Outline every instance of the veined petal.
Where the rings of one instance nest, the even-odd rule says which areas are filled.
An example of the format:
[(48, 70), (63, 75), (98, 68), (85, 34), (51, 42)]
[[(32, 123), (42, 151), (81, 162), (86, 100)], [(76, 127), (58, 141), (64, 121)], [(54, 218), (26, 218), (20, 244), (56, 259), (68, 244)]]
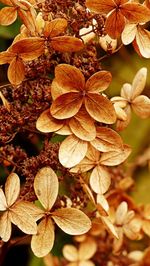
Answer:
[(119, 11), (114, 10), (108, 17), (106, 21), (106, 24), (105, 25), (107, 34), (113, 39), (116, 39), (120, 37), (121, 33), (122, 33), (125, 26), (125, 19), (121, 12)]
[(6, 210), (8, 206), (7, 205), (6, 198), (2, 189), (0, 187), (0, 211), (2, 211)]
[(131, 100), (135, 99), (138, 95), (139, 96), (144, 89), (146, 83), (147, 73), (147, 68), (144, 67), (140, 69), (136, 74), (134, 78), (132, 83), (131, 96)]
[(70, 92), (76, 92), (81, 91), (84, 89), (85, 83), (85, 79), (83, 75), (80, 70), (73, 66), (65, 64), (59, 64), (55, 69), (55, 78), (51, 86), (51, 92), (53, 100), (54, 100), (59, 96), (65, 93)]
[(132, 104), (132, 108), (135, 113), (140, 117), (144, 119), (145, 118), (149, 118), (150, 116), (150, 100), (147, 96), (143, 95), (139, 95), (141, 96), (137, 96), (133, 101)]
[(7, 178), (7, 180), (5, 184), (5, 193), (6, 197), (7, 205), (10, 206), (16, 201), (19, 195), (20, 191), (20, 180), (17, 174), (15, 173), (11, 173)]
[(130, 2), (128, 2), (124, 4), (121, 7), (121, 13), (128, 19), (130, 23), (143, 23), (149, 21), (150, 15), (150, 10), (146, 7), (145, 6), (138, 3)]
[(0, 55), (0, 65), (4, 64), (9, 63), (12, 61), (15, 56), (15, 54), (8, 51), (3, 51), (5, 52), (1, 52)]
[(1, 9), (0, 12), (0, 25), (7, 26), (12, 24), (17, 18), (17, 8), (15, 7), (5, 7)]
[(48, 107), (48, 109), (41, 113), (41, 115), (39, 117), (36, 122), (36, 128), (40, 131), (44, 133), (48, 133), (57, 131), (58, 130), (63, 127), (64, 123), (64, 121), (53, 118), (50, 113), (50, 109)]
[(87, 158), (85, 157), (81, 162), (74, 167), (70, 169), (70, 172), (74, 173), (78, 173), (82, 172), (80, 173), (86, 172), (90, 170), (95, 166), (95, 162), (93, 162)]
[(92, 141), (90, 142), (95, 148), (96, 149), (102, 152), (106, 152), (122, 148), (123, 142), (119, 134), (113, 130), (109, 128), (105, 127), (98, 127), (97, 129), (97, 133), (96, 138)]
[(50, 38), (55, 37), (63, 33), (65, 30), (67, 26), (67, 20), (63, 18), (57, 18), (51, 21), (47, 21), (46, 20), (44, 29), (43, 33), (45, 37), (50, 37), (48, 36), (52, 37)]
[(6, 210), (2, 215), (1, 213), (0, 220), (0, 236), (4, 242), (6, 242), (10, 239), (11, 235), (12, 228), (10, 219), (9, 214), (8, 210), (7, 212)]
[(78, 260), (78, 251), (76, 247), (72, 245), (68, 245), (70, 244), (66, 245), (63, 247), (63, 252), (62, 250), (63, 254), (63, 255), (68, 261), (75, 262)]
[(81, 94), (81, 97), (80, 94), (77, 92), (69, 92), (71, 93), (66, 93), (62, 95), (57, 98), (56, 99), (52, 104), (50, 108), (50, 112), (53, 117), (57, 119), (64, 119), (69, 118), (73, 116), (78, 112), (81, 107), (83, 102), (83, 98)]
[(23, 62), (19, 57), (15, 57), (11, 62), (8, 69), (8, 78), (11, 84), (12, 83), (14, 85), (18, 85), (24, 80), (25, 74), (25, 67)]
[(56, 211), (52, 213), (52, 217), (57, 225), (66, 233), (72, 235), (78, 235), (86, 233), (91, 227), (91, 222), (87, 215), (86, 215), (81, 211), (77, 209), (73, 208), (63, 208), (61, 209), (57, 209)]
[(111, 80), (112, 80), (112, 76), (110, 72), (106, 71), (100, 71), (94, 74), (87, 80), (86, 85), (86, 90), (90, 92), (95, 92), (93, 93), (101, 92), (107, 89), (110, 84)]
[(32, 236), (31, 244), (31, 248), (34, 254), (38, 257), (43, 257), (47, 255), (51, 250), (53, 246), (54, 242), (54, 236), (55, 238), (54, 231), (54, 226), (50, 218), (46, 218), (48, 219), (42, 219), (38, 226), (38, 230), (36, 235)]
[(58, 193), (58, 187), (59, 185), (57, 176), (53, 170), (49, 167), (44, 167), (40, 169), (36, 175), (34, 181), (34, 187), (35, 193), (41, 203), (46, 210), (50, 210), (54, 203), (55, 203)]
[(146, 58), (150, 58), (150, 32), (148, 30), (144, 29), (143, 29), (140, 27), (138, 27), (138, 30), (136, 36), (136, 40), (134, 44), (134, 48), (136, 48), (136, 44), (137, 46), (139, 51), (142, 56)]
[(106, 14), (108, 13), (116, 7), (116, 5), (114, 1), (112, 0), (104, 1), (106, 0), (100, 0), (102, 1), (96, 0), (86, 0), (86, 4), (87, 8), (88, 8), (92, 11), (97, 12), (95, 13)]
[(106, 168), (99, 165), (95, 167), (92, 172), (90, 178), (90, 185), (92, 189), (95, 193), (103, 194), (108, 190), (111, 183), (111, 180), (110, 175)]
[(86, 156), (90, 161), (95, 163), (96, 162), (97, 163), (99, 161), (100, 157), (100, 152), (91, 145), (89, 143), (88, 148), (86, 155)]
[(61, 52), (77, 52), (83, 49), (84, 48), (84, 44), (81, 39), (75, 38), (77, 37), (67, 36), (62, 36), (58, 37), (53, 37), (51, 40), (51, 44), (54, 50)]
[(18, 201), (19, 207), (22, 211), (22, 215), (25, 211), (26, 212), (36, 221), (37, 221), (41, 218), (42, 218), (45, 212), (34, 204), (30, 202), (26, 201), (19, 201), (19, 203)]
[(137, 24), (126, 24), (121, 36), (122, 41), (124, 45), (129, 45), (127, 44), (133, 43), (131, 42), (135, 39), (137, 31)]
[(88, 93), (88, 94), (85, 98), (85, 107), (90, 116), (96, 120), (96, 121), (108, 124), (112, 124), (115, 123), (116, 119), (116, 116), (115, 111), (113, 105), (110, 100), (109, 100), (105, 97), (104, 96), (92, 93)]
[(59, 159), (61, 164), (65, 167), (69, 168), (73, 167), (79, 163), (85, 156), (87, 151), (87, 142), (84, 141), (79, 139), (75, 136), (73, 135), (69, 135), (61, 144), (59, 150)]

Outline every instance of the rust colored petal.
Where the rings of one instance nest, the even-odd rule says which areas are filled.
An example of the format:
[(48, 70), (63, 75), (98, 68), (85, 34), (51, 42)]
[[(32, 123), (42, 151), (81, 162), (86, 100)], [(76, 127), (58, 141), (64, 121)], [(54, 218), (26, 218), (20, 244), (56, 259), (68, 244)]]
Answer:
[(47, 21), (46, 20), (44, 29), (43, 33), (45, 37), (50, 37), (48, 36), (52, 37), (50, 38), (55, 37), (63, 33), (65, 30), (67, 26), (67, 20), (63, 18), (57, 18), (51, 21)]
[(50, 109), (49, 108), (43, 112), (42, 113), (37, 120), (36, 124), (36, 128), (40, 131), (44, 133), (54, 132), (58, 130), (63, 127), (64, 123), (64, 121), (53, 118), (50, 113)]
[(150, 10), (146, 7), (145, 6), (138, 3), (128, 2), (123, 5), (122, 5), (121, 9), (121, 13), (128, 19), (130, 23), (143, 23), (149, 21), (150, 17)]
[(101, 95), (92, 93), (89, 93), (85, 98), (85, 107), (90, 116), (97, 121), (100, 122), (108, 124), (112, 124), (115, 123), (116, 119), (116, 116), (114, 108), (110, 100), (109, 100), (105, 97)]
[(35, 193), (42, 205), (46, 210), (50, 210), (54, 203), (55, 203), (58, 193), (58, 185), (59, 187), (57, 175), (55, 173), (50, 167), (44, 167), (40, 169), (36, 175), (34, 181), (34, 187)]
[(85, 157), (87, 150), (87, 142), (84, 141), (79, 139), (73, 135), (69, 135), (61, 144), (59, 150), (59, 157), (60, 163), (64, 166), (68, 168), (74, 167), (76, 165)]
[(108, 88), (109, 85), (112, 79), (112, 76), (110, 72), (106, 71), (100, 71), (94, 74), (87, 80), (86, 85), (86, 90), (88, 90), (90, 92), (95, 92), (93, 93), (101, 92)]
[[(18, 14), (21, 19), (23, 23), (31, 34), (33, 36), (35, 35), (36, 31), (36, 14), (35, 9), (31, 6), (26, 8), (28, 9), (26, 10), (24, 10), (25, 8), (26, 7), (18, 9)], [(20, 0), (19, 4), (21, 2)]]
[(90, 10), (95, 12), (98, 13), (102, 14), (106, 14), (108, 13), (116, 7), (116, 5), (114, 1), (112, 0), (104, 1), (106, 0), (86, 0), (86, 5)]
[(83, 101), (83, 97), (78, 93), (74, 92), (69, 92), (71, 93), (66, 93), (58, 97), (52, 104), (50, 108), (50, 112), (53, 117), (57, 119), (64, 119), (69, 118), (73, 116), (78, 112), (82, 105)]
[(47, 255), (51, 250), (54, 244), (54, 237), (55, 239), (54, 230), (54, 226), (50, 218), (46, 218), (48, 219), (44, 219), (39, 223), (38, 228), (38, 230), (36, 235), (32, 236), (31, 244), (31, 248), (34, 254), (38, 257), (43, 257)]
[(102, 152), (106, 152), (122, 148), (123, 142), (119, 134), (113, 130), (109, 128), (103, 127), (98, 127), (97, 129), (97, 133), (96, 137), (93, 141), (89, 142), (98, 150)]
[(125, 18), (120, 11), (118, 11), (114, 10), (108, 17), (106, 21), (105, 27), (106, 31), (108, 34), (112, 39), (116, 39), (120, 37), (121, 33), (122, 33), (125, 26)]
[(104, 166), (97, 165), (93, 170), (90, 177), (90, 185), (92, 189), (95, 193), (104, 194), (108, 189), (111, 183), (111, 180), (110, 175), (107, 169), (108, 168), (102, 167)]
[(11, 52), (7, 51), (3, 51), (5, 52), (1, 52), (0, 55), (0, 65), (4, 64), (9, 63), (12, 61), (15, 56), (15, 54)]
[(81, 39), (75, 38), (77, 37), (67, 36), (62, 36), (58, 37), (53, 37), (51, 40), (51, 44), (54, 50), (61, 52), (77, 52), (83, 49), (84, 48), (84, 44)]
[(17, 18), (17, 8), (15, 7), (5, 7), (1, 9), (0, 12), (0, 25), (7, 26), (12, 24), (13, 23), (14, 23)]
[(23, 61), (18, 57), (15, 57), (11, 62), (8, 69), (8, 78), (11, 84), (12, 83), (14, 85), (18, 85), (24, 80), (25, 74), (25, 69)]
[(91, 227), (91, 222), (87, 215), (86, 215), (81, 211), (77, 209), (73, 208), (61, 208), (63, 209), (58, 209), (52, 213), (52, 217), (57, 225), (66, 233), (72, 235), (78, 235), (86, 233)]

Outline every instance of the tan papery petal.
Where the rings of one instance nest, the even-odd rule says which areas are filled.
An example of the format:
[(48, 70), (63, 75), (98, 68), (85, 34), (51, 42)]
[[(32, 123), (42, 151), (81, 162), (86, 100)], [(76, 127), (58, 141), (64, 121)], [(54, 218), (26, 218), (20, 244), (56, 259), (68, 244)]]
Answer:
[(36, 122), (36, 128), (40, 131), (44, 133), (48, 133), (57, 131), (58, 130), (63, 127), (64, 123), (64, 121), (53, 118), (50, 113), (50, 109), (48, 107), (48, 109), (41, 113), (41, 115), (39, 117)]
[(90, 117), (86, 110), (82, 108), (75, 116), (70, 119), (69, 124), (71, 131), (79, 138), (86, 141), (90, 141), (94, 139), (96, 136), (96, 130), (93, 119)]
[(112, 223), (109, 217), (101, 216), (101, 219), (103, 223), (109, 231), (114, 237), (118, 238), (118, 235), (116, 229)]
[(23, 62), (19, 57), (15, 57), (11, 62), (8, 69), (8, 78), (11, 84), (12, 83), (14, 85), (18, 85), (24, 80), (25, 74), (25, 67)]
[(46, 210), (50, 210), (54, 203), (55, 203), (58, 193), (58, 185), (59, 187), (57, 175), (55, 173), (50, 167), (44, 167), (40, 169), (36, 175), (34, 181), (34, 187), (35, 193), (37, 197), (43, 206)]
[(111, 124), (115, 123), (116, 119), (116, 116), (115, 111), (113, 105), (110, 100), (109, 100), (105, 97), (104, 96), (92, 93), (88, 93), (88, 94), (85, 98), (85, 107), (90, 116), (94, 119), (99, 122), (110, 124)]
[(150, 238), (150, 221), (148, 220), (144, 220), (142, 223), (142, 229), (146, 235), (148, 235)]
[(103, 127), (98, 127), (97, 129), (97, 133), (96, 138), (92, 141), (90, 142), (95, 148), (96, 149), (102, 152), (106, 152), (122, 148), (123, 144), (123, 142), (119, 134), (113, 130), (109, 128)]
[(121, 97), (122, 97), (130, 101), (132, 94), (132, 88), (131, 84), (127, 83), (123, 84), (123, 85), (121, 89)]
[(95, 193), (104, 194), (108, 189), (111, 183), (111, 180), (110, 175), (106, 168), (98, 165), (98, 166), (95, 167), (92, 172), (90, 178), (90, 185), (92, 189)]
[(127, 116), (126, 115), (126, 120), (125, 121), (119, 120), (117, 120), (116, 129), (117, 131), (121, 131), (125, 129), (129, 124), (131, 120), (131, 109), (130, 105), (126, 105), (128, 106), (124, 108), (124, 110)]
[(80, 244), (79, 249), (79, 260), (83, 261), (92, 258), (95, 253), (97, 249), (97, 245), (95, 241), (91, 238), (88, 238), (88, 239)]
[(141, 96), (137, 96), (133, 101), (132, 104), (132, 108), (133, 110), (136, 114), (137, 115), (142, 118), (145, 119), (145, 118), (149, 118), (150, 116), (150, 100), (147, 96), (143, 95), (139, 95)]
[(12, 228), (11, 223), (9, 216), (9, 212), (7, 211), (5, 212), (2, 214), (1, 213), (0, 220), (0, 236), (4, 242), (6, 242), (10, 239), (11, 235)]
[(5, 7), (1, 9), (0, 12), (0, 25), (7, 26), (12, 24), (17, 18), (17, 8), (15, 7)]
[(86, 5), (90, 10), (95, 12), (98, 13), (102, 14), (106, 14), (108, 13), (116, 7), (115, 2), (112, 0), (108, 0), (107, 2), (104, 0), (98, 1), (100, 0), (86, 0)]
[(48, 219), (44, 219), (39, 223), (38, 228), (38, 230), (37, 235), (32, 236), (31, 244), (31, 248), (34, 254), (38, 257), (43, 257), (47, 255), (51, 250), (53, 246), (54, 242), (54, 226), (50, 218), (46, 218)]
[(121, 12), (129, 21), (131, 23), (143, 23), (149, 21), (150, 15), (150, 10), (146, 7), (145, 6), (138, 3), (130, 2), (128, 2), (123, 5), (122, 4)]
[(112, 78), (112, 76), (110, 72), (106, 71), (100, 71), (94, 74), (87, 80), (86, 85), (86, 90), (90, 92), (95, 92), (93, 93), (101, 92), (107, 89), (111, 82)]
[(51, 21), (46, 21), (43, 33), (45, 37), (50, 37), (48, 36), (52, 37), (50, 38), (55, 37), (63, 33), (65, 30), (67, 26), (67, 20), (63, 18), (57, 18)]
[(128, 205), (127, 204), (124, 200), (118, 207), (116, 211), (116, 216), (115, 221), (117, 225), (122, 225), (124, 221), (127, 214), (128, 209)]
[(116, 104), (118, 103), (115, 103), (114, 106), (117, 117), (117, 119), (124, 121), (126, 121), (128, 118), (126, 112), (121, 108)]
[(83, 101), (83, 97), (77, 92), (69, 92), (71, 93), (66, 93), (58, 97), (52, 104), (50, 108), (50, 112), (53, 117), (59, 119), (65, 119), (69, 118), (73, 116), (78, 112), (82, 105)]
[(87, 215), (86, 215), (81, 211), (77, 209), (73, 208), (61, 208), (63, 209), (58, 209), (52, 213), (52, 217), (57, 225), (66, 233), (72, 235), (78, 235), (86, 233), (91, 227), (91, 222)]
[(56, 131), (55, 133), (57, 133), (57, 134), (65, 136), (65, 135), (68, 136), (66, 135), (71, 135), (73, 133), (70, 128), (68, 124), (69, 123), (64, 123), (63, 127)]
[(43, 217), (45, 212), (34, 204), (30, 202), (26, 201), (19, 201), (19, 207), (22, 211), (22, 213), (26, 212), (36, 221)]
[(20, 191), (20, 181), (19, 176), (15, 173), (11, 173), (7, 178), (7, 180), (5, 184), (5, 193), (6, 197), (7, 205), (10, 206), (16, 201), (19, 195)]
[(86, 172), (90, 170), (95, 166), (95, 162), (93, 162), (87, 158), (85, 157), (80, 163), (75, 166), (76, 167), (71, 168), (70, 172), (75, 173), (81, 173), (79, 172), (83, 173)]
[(100, 152), (91, 145), (89, 143), (88, 148), (86, 155), (86, 159), (87, 158), (92, 162), (90, 163), (94, 163), (94, 164), (98, 162), (100, 158)]
[(72, 245), (68, 245), (70, 244), (64, 246), (62, 251), (63, 253), (63, 255), (65, 258), (66, 259), (69, 261), (74, 262), (78, 260), (78, 251), (76, 247)]
[(2, 189), (0, 187), (0, 211), (2, 211), (6, 210), (8, 206), (7, 205), (6, 199), (4, 193)]
[(54, 50), (61, 52), (77, 52), (83, 49), (84, 48), (84, 44), (81, 39), (75, 38), (77, 37), (67, 36), (62, 36), (58, 37), (53, 37), (51, 40), (51, 44)]
[(11, 222), (17, 226), (20, 230), (27, 234), (36, 234), (37, 232), (37, 225), (35, 221), (31, 215), (27, 212), (24, 212), (24, 208), (18, 203), (12, 206), (9, 212)]
[(125, 19), (123, 15), (122, 15), (120, 11), (118, 11), (114, 10), (108, 17), (106, 21), (106, 24), (105, 25), (107, 34), (113, 39), (117, 39), (119, 37), (123, 30), (125, 26)]
[(126, 144), (122, 147), (124, 148), (119, 150), (107, 152), (103, 153), (100, 159), (100, 163), (101, 165), (112, 166), (118, 165), (125, 161), (127, 159), (131, 152), (131, 148), (127, 145)]
[(65, 93), (70, 92), (74, 92), (81, 91), (84, 89), (85, 83), (85, 79), (83, 75), (80, 70), (73, 66), (65, 64), (59, 64), (55, 69), (55, 78), (52, 83), (51, 87), (51, 91), (52, 97), (54, 100), (59, 96)]
[(139, 49), (140, 56), (141, 55), (146, 58), (150, 58), (150, 32), (147, 30), (140, 27), (138, 27), (138, 30), (136, 36), (136, 42), (134, 44), (134, 48), (138, 48), (136, 49), (137, 53)]
[(135, 39), (137, 31), (137, 24), (126, 24), (121, 36), (122, 41), (124, 45), (129, 45), (127, 44), (133, 43), (131, 42)]
[[(107, 213), (108, 213), (109, 207), (108, 202), (105, 197), (105, 196), (101, 194), (97, 194), (97, 206), (100, 206), (98, 205), (100, 205), (103, 210)], [(98, 211), (99, 209), (99, 207), (98, 207)]]
[(131, 99), (132, 100), (134, 99), (141, 94), (142, 90), (143, 91), (146, 84), (147, 72), (147, 68), (144, 67), (140, 69), (136, 74), (133, 80), (132, 84)]
[(59, 157), (60, 163), (64, 166), (68, 168), (74, 167), (76, 165), (85, 157), (87, 150), (87, 142), (83, 141), (79, 139), (73, 135), (69, 136), (61, 143), (59, 150)]

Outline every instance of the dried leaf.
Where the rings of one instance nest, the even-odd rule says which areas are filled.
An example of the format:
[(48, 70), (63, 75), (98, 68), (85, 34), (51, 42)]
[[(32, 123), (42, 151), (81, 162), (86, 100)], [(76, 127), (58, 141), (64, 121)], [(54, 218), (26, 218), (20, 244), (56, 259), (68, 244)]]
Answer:
[(108, 189), (111, 183), (111, 180), (109, 172), (106, 169), (106, 168), (99, 165), (97, 165), (93, 170), (90, 177), (90, 185), (92, 189), (95, 193), (104, 194)]
[(1, 9), (0, 12), (0, 25), (7, 26), (13, 23), (17, 18), (17, 8), (15, 7), (5, 7)]
[(7, 180), (5, 184), (5, 193), (6, 197), (7, 205), (10, 206), (13, 204), (14, 204), (18, 197), (20, 192), (20, 180), (17, 174), (15, 173), (11, 173), (7, 178)]
[(57, 225), (66, 233), (72, 235), (78, 235), (86, 233), (90, 229), (91, 225), (91, 222), (87, 215), (86, 215), (81, 211), (77, 209), (73, 208), (61, 208), (63, 209), (58, 209), (54, 212), (52, 213), (52, 217)]
[(18, 85), (24, 80), (25, 74), (25, 69), (23, 61), (18, 57), (15, 57), (11, 62), (8, 69), (8, 78), (11, 84), (12, 83), (14, 85)]
[(119, 134), (118, 134), (113, 130), (109, 128), (103, 127), (98, 127), (97, 129), (97, 133), (96, 138), (92, 141), (90, 142), (95, 148), (96, 149), (102, 152), (106, 152), (111, 151), (122, 148), (123, 144), (123, 142)]
[(50, 167), (44, 167), (40, 169), (36, 175), (34, 181), (34, 187), (35, 193), (39, 200), (43, 206), (47, 211), (51, 209), (51, 208), (55, 202), (58, 194), (58, 185), (59, 187), (57, 175), (55, 173)]
[(99, 122), (110, 124), (111, 124), (115, 123), (116, 119), (116, 116), (114, 108), (111, 102), (105, 97), (104, 96), (93, 93), (88, 93), (88, 94), (85, 98), (85, 107), (90, 116), (94, 119)]
[(101, 92), (107, 89), (112, 79), (112, 76), (110, 72), (106, 71), (100, 71), (94, 74), (87, 80), (86, 85), (86, 90), (90, 92), (95, 92), (93, 93)]
[(64, 166), (69, 168), (73, 167), (79, 163), (85, 156), (87, 151), (87, 142), (83, 141), (79, 139), (73, 135), (69, 136), (61, 143), (59, 150), (59, 157), (60, 163)]
[(83, 101), (83, 97), (78, 93), (74, 92), (69, 92), (71, 93), (66, 93), (58, 97), (52, 104), (50, 108), (51, 115), (55, 118), (60, 119), (64, 119), (69, 118), (73, 116), (78, 112), (82, 105)]
[(36, 123), (36, 128), (40, 131), (44, 133), (48, 133), (57, 131), (58, 130), (63, 127), (64, 123), (65, 122), (61, 120), (61, 121), (56, 119), (52, 117), (50, 113), (50, 109), (49, 108), (43, 112), (42, 113), (39, 117)]
[(77, 37), (67, 36), (62, 36), (58, 37), (53, 37), (51, 40), (51, 44), (54, 50), (61, 52), (77, 52), (83, 49), (84, 48), (84, 44), (81, 39), (75, 38)]
[(52, 37), (50, 38), (55, 37), (63, 33), (65, 30), (67, 26), (67, 20), (63, 18), (57, 18), (53, 20), (49, 22), (50, 21), (46, 21), (43, 34), (44, 34), (45, 37), (50, 37), (48, 36)]
[(63, 256), (69, 261), (74, 262), (78, 260), (78, 251), (76, 247), (72, 245), (65, 245), (63, 248)]
[(50, 218), (46, 218), (48, 219), (44, 219), (39, 223), (38, 228), (38, 230), (37, 235), (32, 236), (31, 244), (31, 248), (34, 254), (38, 257), (43, 257), (47, 255), (51, 250), (53, 246), (54, 242), (54, 227), (52, 222)]
[(3, 212), (5, 213), (1, 214), (0, 219), (0, 236), (4, 242), (6, 242), (10, 239), (11, 235), (12, 228), (11, 226), (11, 222), (9, 216), (9, 212), (5, 211), (7, 212)]
[(147, 96), (143, 95), (139, 95), (141, 96), (137, 96), (132, 102), (132, 107), (135, 113), (140, 117), (144, 119), (145, 118), (149, 118), (150, 116), (150, 100)]

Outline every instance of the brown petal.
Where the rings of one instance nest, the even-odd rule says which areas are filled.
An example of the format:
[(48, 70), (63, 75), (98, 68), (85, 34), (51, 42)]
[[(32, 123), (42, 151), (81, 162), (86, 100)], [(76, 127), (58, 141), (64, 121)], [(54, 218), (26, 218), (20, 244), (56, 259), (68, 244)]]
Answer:
[(105, 25), (107, 34), (113, 39), (116, 39), (120, 37), (120, 35), (122, 32), (125, 26), (125, 19), (123, 15), (122, 15), (120, 11), (118, 11), (114, 10), (108, 17), (106, 21), (106, 24)]
[(141, 96), (137, 96), (132, 103), (132, 107), (134, 112), (140, 117), (144, 119), (145, 118), (146, 118), (150, 117), (150, 100), (147, 96), (143, 95), (139, 95)]
[(75, 166), (76, 167), (71, 168), (70, 172), (75, 173), (81, 173), (79, 172), (83, 173), (86, 172), (90, 170), (95, 166), (95, 162), (93, 162), (87, 158), (85, 157), (82, 161)]
[(54, 242), (55, 235), (54, 234), (54, 227), (52, 222), (50, 218), (46, 218), (48, 219), (44, 219), (39, 223), (38, 228), (37, 235), (32, 236), (31, 244), (31, 248), (34, 254), (38, 257), (43, 257), (47, 255), (51, 250), (53, 246)]
[(37, 226), (35, 221), (32, 217), (28, 212), (24, 212), (24, 207), (23, 209), (19, 202), (17, 203), (11, 207), (10, 212), (9, 210), (10, 215), (10, 219), (12, 223), (16, 225), (20, 230), (27, 234), (36, 234), (37, 232)]
[(40, 169), (36, 175), (34, 181), (34, 187), (35, 193), (41, 203), (46, 210), (50, 210), (54, 203), (55, 203), (58, 193), (58, 185), (59, 187), (57, 175), (55, 173), (50, 167), (44, 167)]
[(5, 52), (1, 52), (0, 55), (0, 65), (4, 64), (9, 63), (12, 61), (15, 56), (15, 54), (7, 51), (3, 51)]
[(150, 15), (150, 10), (143, 5), (139, 4), (140, 3), (135, 3), (131, 2), (131, 3), (128, 2), (123, 5), (122, 4), (121, 12), (129, 21), (131, 23), (143, 23), (149, 21)]
[(63, 247), (63, 251), (61, 252), (63, 252), (63, 256), (69, 261), (74, 262), (78, 260), (78, 251), (76, 247), (72, 245), (68, 245), (70, 244), (66, 245)]
[(108, 13), (116, 7), (115, 2), (112, 0), (104, 1), (106, 0), (100, 0), (102, 1), (96, 0), (86, 0), (86, 6), (92, 11), (102, 14), (106, 14)]
[[(25, 9), (25, 5), (23, 8), (18, 9), (18, 14), (21, 19), (23, 23), (31, 34), (31, 36), (34, 36), (36, 32), (36, 14), (35, 10), (32, 6), (28, 7), (28, 10), (23, 10)], [(19, 1), (19, 6), (21, 2), (22, 1)], [(25, 1), (24, 2), (25, 4)]]
[(6, 210), (8, 206), (7, 205), (6, 199), (4, 193), (2, 189), (0, 187), (0, 211), (2, 211)]
[(84, 48), (84, 44), (81, 39), (75, 38), (77, 37), (66, 36), (63, 36), (59, 37), (53, 37), (51, 40), (51, 44), (54, 50), (61, 52), (77, 52), (83, 49)]
[(90, 178), (90, 184), (92, 189), (95, 193), (104, 194), (108, 189), (111, 183), (111, 180), (110, 175), (106, 168), (98, 165), (98, 166), (95, 167), (92, 172)]
[(43, 112), (42, 113), (39, 117), (36, 123), (36, 128), (40, 131), (44, 133), (48, 133), (57, 131), (58, 130), (63, 127), (64, 123), (64, 121), (60, 120), (58, 120), (52, 117), (50, 113), (50, 109), (48, 109)]
[(120, 135), (113, 130), (109, 128), (103, 127), (98, 127), (97, 129), (97, 133), (96, 137), (93, 141), (89, 142), (98, 150), (102, 152), (106, 152), (118, 149), (119, 148), (120, 150), (121, 146), (122, 148), (123, 142), (121, 138)]
[(85, 261), (91, 258), (92, 258), (95, 253), (97, 249), (97, 245), (95, 241), (93, 241), (95, 240), (91, 238), (87, 238), (87, 240), (81, 243), (79, 247), (79, 260), (84, 261), (85, 259)]
[(87, 142), (83, 141), (79, 139), (73, 135), (69, 136), (61, 143), (59, 150), (59, 157), (60, 163), (64, 166), (68, 168), (74, 167), (76, 165), (85, 157), (87, 150)]
[(141, 94), (141, 93), (144, 89), (146, 83), (147, 73), (147, 68), (144, 67), (140, 69), (136, 74), (133, 80), (132, 84), (131, 99), (131, 100), (134, 99)]
[(36, 37), (29, 37), (31, 38), (26, 38), (18, 41), (13, 44), (9, 49), (10, 52), (16, 53), (20, 55), (20, 56), (24, 61), (33, 60), (37, 58), (41, 55), (43, 54), (44, 50), (44, 40), (42, 38)]
[(58, 97), (52, 104), (50, 108), (50, 112), (53, 117), (59, 119), (64, 119), (69, 118), (73, 116), (78, 112), (81, 107), (83, 102), (83, 98), (79, 93), (75, 92), (69, 92), (71, 93), (66, 93)]
[(15, 173), (11, 173), (7, 178), (7, 180), (5, 184), (5, 191), (6, 199), (8, 206), (11, 206), (17, 199), (19, 195), (20, 191), (20, 180), (17, 174)]
[(125, 161), (127, 159), (131, 152), (131, 148), (129, 146), (125, 144), (123, 148), (123, 149), (118, 150), (114, 151), (107, 152), (102, 154), (101, 159), (100, 157), (100, 161), (101, 165), (112, 166), (118, 165)]
[(87, 97), (85, 97), (85, 107), (90, 116), (96, 120), (96, 121), (104, 123), (111, 124), (115, 123), (116, 119), (116, 116), (114, 108), (112, 103), (105, 97), (104, 96), (92, 93), (88, 93)]
[(86, 85), (86, 90), (88, 90), (90, 92), (95, 92), (93, 93), (100, 92), (101, 92), (107, 89), (112, 79), (112, 76), (110, 72), (106, 71), (100, 71), (94, 74), (87, 80)]
[(136, 41), (134, 43), (134, 47), (137, 53), (141, 53), (139, 54), (146, 58), (150, 58), (150, 32), (147, 30), (140, 27), (138, 27), (138, 30), (136, 36)]
[(11, 223), (9, 216), (9, 212), (7, 211), (3, 213), (2, 213), (0, 217), (0, 236), (4, 242), (6, 242), (10, 239), (11, 235), (12, 228)]
[(61, 209), (57, 209), (56, 211), (52, 213), (52, 217), (57, 225), (66, 233), (72, 235), (78, 235), (86, 233), (91, 227), (91, 222), (87, 215), (86, 215), (81, 211), (77, 209), (73, 208), (63, 208)]
[(69, 124), (70, 128), (75, 135), (79, 138), (86, 141), (90, 141), (94, 139), (96, 136), (96, 130), (93, 119), (92, 119), (84, 108), (81, 108), (80, 110), (75, 116), (70, 119)]
[(129, 124), (131, 119), (131, 109), (130, 105), (127, 105), (124, 110), (127, 116), (126, 120), (125, 121), (119, 120), (117, 120), (116, 129), (117, 131), (121, 131), (125, 129)]
[(50, 21), (46, 21), (45, 24), (44, 31), (43, 33), (45, 37), (50, 37), (48, 36), (52, 37), (50, 38), (55, 37), (63, 33), (65, 30), (67, 26), (67, 20), (63, 18), (57, 18), (53, 20), (49, 22)]
[(5, 5), (12, 6), (12, 4), (11, 0), (1, 0), (1, 3), (4, 3)]
[(80, 70), (73, 66), (65, 64), (59, 64), (55, 69), (55, 78), (53, 82), (52, 81), (51, 90), (52, 98), (55, 100), (57, 97), (65, 93), (69, 92), (78, 91), (82, 91), (84, 88), (85, 84), (85, 80), (83, 75)]
[(24, 80), (25, 74), (25, 67), (23, 62), (19, 57), (15, 57), (11, 62), (8, 69), (8, 78), (11, 84), (12, 83), (14, 85), (18, 85)]
[(126, 24), (121, 36), (122, 41), (124, 45), (128, 45), (128, 44), (132, 43), (136, 36), (137, 30), (137, 24)]
[(0, 12), (0, 25), (7, 26), (13, 23), (17, 18), (17, 8), (15, 7), (5, 7), (1, 9)]

